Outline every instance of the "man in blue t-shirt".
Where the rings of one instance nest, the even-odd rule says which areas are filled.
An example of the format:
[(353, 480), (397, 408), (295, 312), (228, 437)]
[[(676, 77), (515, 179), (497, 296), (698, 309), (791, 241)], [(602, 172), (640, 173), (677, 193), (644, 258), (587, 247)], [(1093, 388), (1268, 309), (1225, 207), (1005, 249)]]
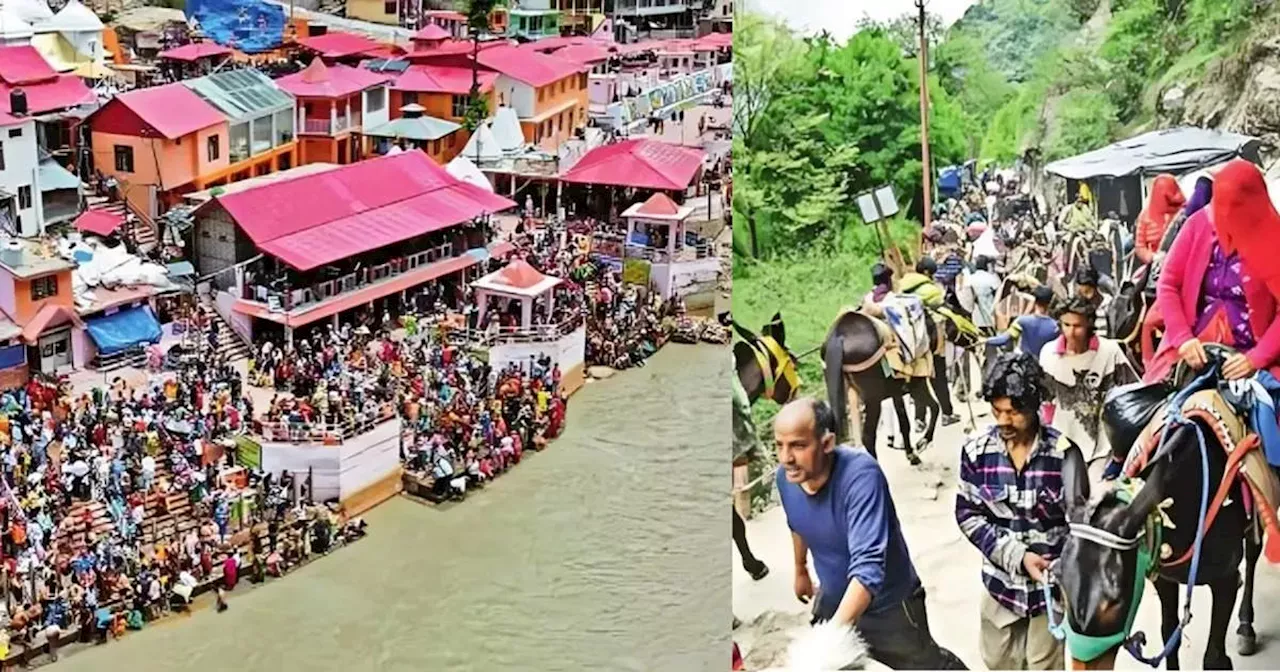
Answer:
[(1057, 320), (1048, 313), (1054, 296), (1052, 290), (1047, 286), (1039, 285), (1032, 292), (1035, 302), (1032, 314), (1019, 316), (1006, 331), (986, 340), (987, 345), (1002, 347), (1017, 339), (1020, 350), (1037, 359), (1044, 345), (1056, 339), (1060, 332)]
[[(894, 669), (967, 669), (954, 654), (938, 646), (929, 632), (924, 591), (910, 558), (885, 477), (875, 459), (863, 449), (836, 445), (834, 416), (825, 402), (803, 397), (784, 406), (774, 421), (775, 441), (778, 457), (777, 486), (792, 535), (795, 565), (795, 594), (804, 603), (814, 600), (814, 622), (831, 621), (857, 626), (873, 658)], [(811, 552), (821, 591), (815, 591), (807, 566)]]

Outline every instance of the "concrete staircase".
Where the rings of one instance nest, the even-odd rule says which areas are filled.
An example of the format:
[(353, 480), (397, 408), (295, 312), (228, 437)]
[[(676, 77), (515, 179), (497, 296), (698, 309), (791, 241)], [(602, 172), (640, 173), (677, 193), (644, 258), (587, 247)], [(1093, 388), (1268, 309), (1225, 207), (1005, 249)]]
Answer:
[[(225, 356), (228, 363), (248, 358), (251, 353), (251, 347), (245, 342), (240, 337), (214, 307), (212, 298), (206, 295), (201, 297), (201, 305), (205, 307), (210, 319), (218, 322), (218, 341), (216, 346), (217, 352)], [(200, 337), (207, 341), (207, 332)]]
[(89, 209), (97, 209), (126, 217), (123, 234), (133, 236), (140, 250), (148, 251), (158, 246), (159, 242), (156, 230), (152, 224), (145, 221), (128, 207), (124, 202), (112, 202), (107, 197), (90, 195), (86, 197), (86, 202)]

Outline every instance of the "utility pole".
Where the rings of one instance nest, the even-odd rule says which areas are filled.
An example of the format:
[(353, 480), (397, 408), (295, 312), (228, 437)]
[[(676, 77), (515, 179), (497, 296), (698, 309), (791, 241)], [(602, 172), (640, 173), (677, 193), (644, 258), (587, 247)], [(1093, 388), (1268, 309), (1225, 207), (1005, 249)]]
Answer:
[(931, 187), (932, 177), (928, 134), (929, 122), (929, 108), (927, 84), (928, 58), (928, 45), (926, 35), (926, 23), (925, 0), (914, 0), (919, 12), (919, 34), (920, 48), (919, 52), (920, 74), (921, 141), (922, 146), (923, 202), (923, 227), (928, 228), (931, 223)]

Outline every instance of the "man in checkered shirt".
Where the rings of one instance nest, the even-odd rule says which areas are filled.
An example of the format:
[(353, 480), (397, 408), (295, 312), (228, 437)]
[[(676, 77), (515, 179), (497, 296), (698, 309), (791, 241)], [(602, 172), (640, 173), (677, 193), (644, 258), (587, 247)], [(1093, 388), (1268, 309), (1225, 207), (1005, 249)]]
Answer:
[(1059, 556), (1068, 530), (1063, 498), (1062, 464), (1068, 451), (1080, 451), (1076, 445), (1053, 428), (1042, 425), (1037, 414), (1044, 396), (1043, 373), (1034, 357), (1024, 352), (1002, 354), (990, 368), (983, 385), (983, 397), (990, 403), (996, 424), (973, 436), (962, 449), (955, 515), (962, 532), (984, 556), (982, 576), (986, 590), (980, 602), (981, 629), (980, 650), (988, 669), (1064, 669), (1063, 644), (1048, 633), (1045, 599), (1040, 585), (1051, 562)]

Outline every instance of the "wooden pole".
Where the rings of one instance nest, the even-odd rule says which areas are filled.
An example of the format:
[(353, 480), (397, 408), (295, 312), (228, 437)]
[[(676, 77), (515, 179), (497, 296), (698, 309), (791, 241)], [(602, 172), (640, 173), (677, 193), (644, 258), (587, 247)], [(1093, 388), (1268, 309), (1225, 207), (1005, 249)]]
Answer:
[(923, 227), (928, 228), (931, 223), (931, 166), (928, 135), (929, 119), (929, 109), (927, 83), (928, 57), (928, 47), (925, 29), (926, 23), (925, 0), (914, 0), (919, 12), (919, 31), (920, 51), (919, 55), (920, 69), (920, 94), (923, 191)]

